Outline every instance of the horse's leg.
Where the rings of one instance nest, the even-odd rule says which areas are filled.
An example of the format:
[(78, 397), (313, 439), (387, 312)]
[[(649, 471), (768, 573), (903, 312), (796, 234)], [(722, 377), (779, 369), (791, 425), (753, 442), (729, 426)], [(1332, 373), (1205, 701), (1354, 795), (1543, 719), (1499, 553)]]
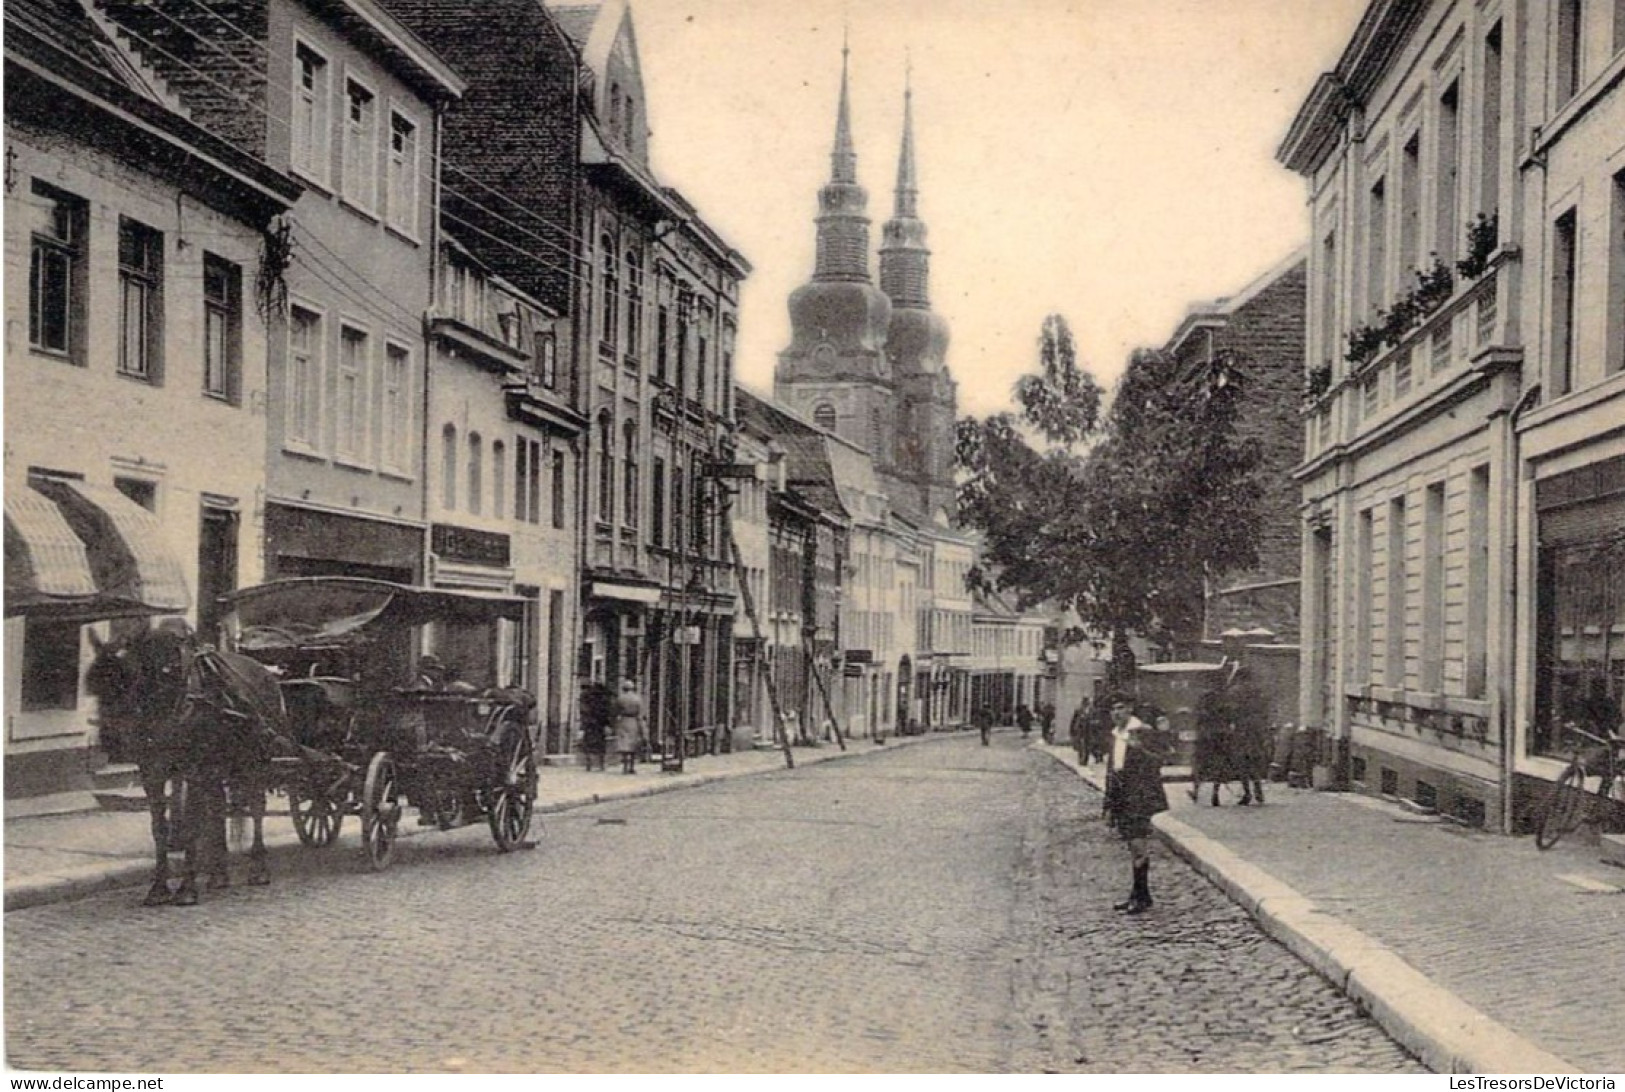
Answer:
[(1218, 780), (1212, 781), (1211, 802), (1211, 806), (1215, 807), (1220, 806), (1220, 790), (1222, 782)]
[(267, 787), (256, 773), (246, 777), (247, 804), (252, 822), (252, 842), (250, 850), (250, 861), (247, 882), (255, 886), (269, 884), (270, 880), (266, 849), (263, 838), (263, 823), (266, 810)]
[(171, 828), (169, 801), (165, 788), (166, 780), (161, 770), (142, 766), (140, 776), (148, 808), (155, 855), (155, 866), (149, 890), (143, 901), (144, 906), (168, 905), (170, 901), (168, 854), (170, 846)]
[(212, 810), (209, 816), (207, 826), (200, 829), (200, 836), (206, 840), (207, 852), (207, 877), (205, 885), (208, 890), (224, 890), (230, 887), (228, 827), (231, 821), (231, 810), (225, 781), (221, 780), (211, 797)]
[(184, 854), (180, 883), (173, 894), (172, 903), (178, 906), (195, 906), (199, 900), (197, 880), (201, 856), (205, 851), (206, 834), (213, 809), (213, 793), (205, 778), (194, 776), (186, 780), (185, 805), (178, 818)]

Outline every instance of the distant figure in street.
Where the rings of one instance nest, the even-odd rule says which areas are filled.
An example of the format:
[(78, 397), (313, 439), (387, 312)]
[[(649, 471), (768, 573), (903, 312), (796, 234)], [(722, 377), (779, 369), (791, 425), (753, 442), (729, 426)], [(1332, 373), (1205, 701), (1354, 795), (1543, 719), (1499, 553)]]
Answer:
[(991, 708), (985, 704), (975, 710), (972, 717), (973, 724), (978, 728), (982, 745), (989, 746), (993, 719)]
[(1042, 741), (1047, 745), (1053, 745), (1056, 710), (1054, 704), (1046, 702), (1039, 705), (1038, 714)]
[(1205, 782), (1211, 783), (1211, 806), (1220, 806), (1219, 791), (1223, 783), (1236, 779), (1233, 754), (1231, 692), (1228, 681), (1224, 685), (1210, 689), (1199, 697), (1195, 710), (1195, 739), (1192, 761), (1192, 783), (1188, 792), (1193, 801), (1199, 800), (1201, 786)]
[(1015, 713), (1016, 723), (1023, 737), (1027, 737), (1030, 733), (1034, 720), (1034, 716), (1030, 708), (1024, 704), (1018, 704)]
[(586, 768), (589, 772), (595, 768), (601, 771), (605, 770), (608, 740), (609, 725), (614, 713), (614, 703), (607, 688), (603, 683), (594, 681), (583, 687), (581, 695), (582, 745)]
[(634, 774), (637, 753), (644, 735), (642, 703), (634, 681), (626, 678), (620, 685), (620, 691), (614, 702), (614, 728), (615, 748), (621, 757), (623, 774)]
[(1086, 763), (1088, 754), (1088, 738), (1091, 715), (1089, 699), (1085, 698), (1080, 700), (1071, 717), (1069, 725), (1069, 741), (1075, 752), (1078, 762), (1081, 766)]
[(1132, 886), (1129, 898), (1115, 905), (1113, 909), (1133, 915), (1143, 913), (1154, 906), (1149, 886), (1149, 843), (1152, 816), (1169, 809), (1161, 778), (1162, 751), (1151, 730), (1135, 717), (1127, 700), (1119, 698), (1112, 703), (1112, 715), (1115, 722), (1112, 767), (1108, 772), (1105, 808), (1108, 821), (1124, 840), (1131, 854)]
[(1088, 762), (1094, 763), (1107, 761), (1111, 749), (1112, 731), (1114, 723), (1109, 702), (1102, 700), (1091, 707), (1090, 713), (1086, 722), (1085, 741), (1085, 753)]
[(1238, 805), (1264, 804), (1263, 782), (1267, 778), (1273, 750), (1268, 700), (1245, 665), (1237, 663), (1232, 669), (1227, 687), (1233, 772), (1242, 785), (1242, 795)]

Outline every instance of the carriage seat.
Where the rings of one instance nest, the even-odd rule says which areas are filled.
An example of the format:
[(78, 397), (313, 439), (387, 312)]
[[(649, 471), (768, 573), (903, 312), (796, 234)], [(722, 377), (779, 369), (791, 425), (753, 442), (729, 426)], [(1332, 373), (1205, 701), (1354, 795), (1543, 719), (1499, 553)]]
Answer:
[(322, 751), (332, 752), (340, 749), (344, 742), (350, 719), (349, 711), (356, 703), (356, 687), (352, 679), (330, 676), (305, 676), (280, 679), (278, 683), (296, 744)]

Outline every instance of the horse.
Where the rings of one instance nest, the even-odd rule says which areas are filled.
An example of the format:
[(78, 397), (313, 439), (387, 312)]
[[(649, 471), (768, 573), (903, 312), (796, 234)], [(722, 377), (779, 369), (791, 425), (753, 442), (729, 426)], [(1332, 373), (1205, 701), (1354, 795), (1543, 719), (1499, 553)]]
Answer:
[[(197, 875), (205, 870), (210, 889), (228, 887), (225, 828), (228, 797), (247, 810), (254, 826), (247, 883), (258, 886), (270, 882), (262, 831), (272, 752), (285, 746), (281, 697), (275, 676), (256, 661), (199, 644), (184, 623), (170, 619), (155, 628), (105, 642), (91, 631), (95, 657), (86, 675), (86, 689), (98, 699), (101, 742), (112, 758), (136, 763), (148, 806), (155, 852), (155, 868), (144, 905), (195, 905), (198, 901)], [(185, 851), (180, 885), (170, 891), (170, 850)]]

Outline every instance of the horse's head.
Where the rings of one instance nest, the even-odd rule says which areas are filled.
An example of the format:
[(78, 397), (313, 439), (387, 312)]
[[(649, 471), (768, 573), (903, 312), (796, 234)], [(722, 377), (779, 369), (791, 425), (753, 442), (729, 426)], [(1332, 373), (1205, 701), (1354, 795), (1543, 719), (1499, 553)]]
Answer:
[(102, 747), (116, 760), (131, 760), (137, 757), (133, 752), (141, 740), (163, 727), (177, 712), (185, 692), (185, 668), (194, 638), (185, 625), (163, 624), (156, 628), (102, 642), (93, 629), (89, 636), (95, 655), (85, 677), (86, 688), (98, 701), (98, 722)]

